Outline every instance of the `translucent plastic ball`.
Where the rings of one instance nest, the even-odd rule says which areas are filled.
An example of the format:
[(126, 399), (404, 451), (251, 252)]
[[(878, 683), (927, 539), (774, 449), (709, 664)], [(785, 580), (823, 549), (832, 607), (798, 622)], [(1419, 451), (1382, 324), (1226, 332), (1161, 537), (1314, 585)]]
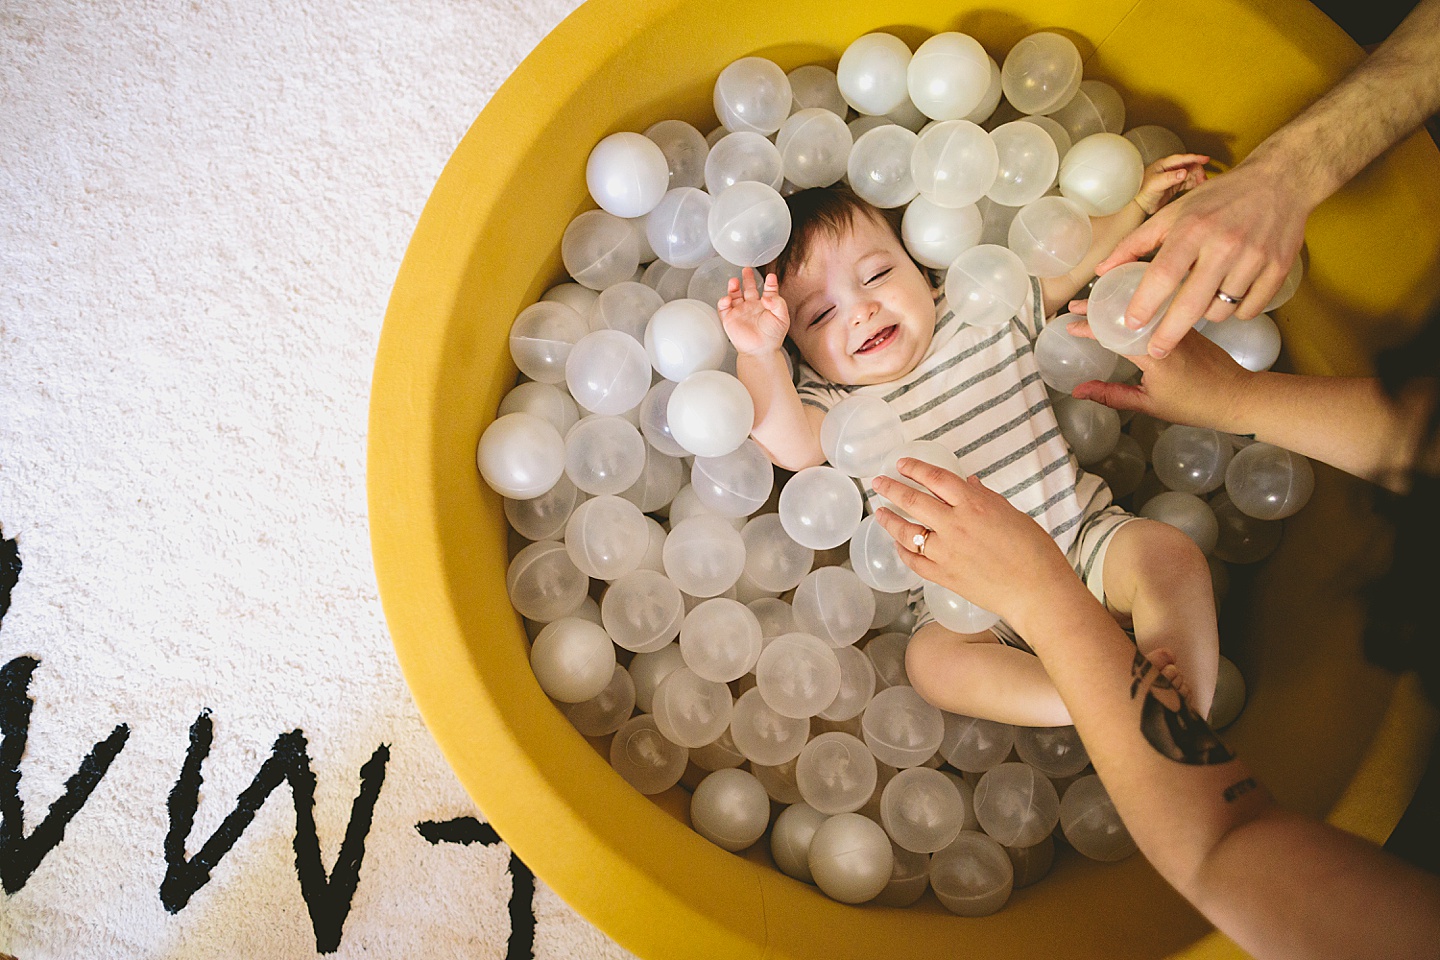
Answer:
[[(923, 490), (921, 485), (899, 473), (898, 460), (907, 458), (917, 459), (948, 470), (959, 475), (963, 475), (958, 459), (948, 447), (935, 441), (918, 440), (908, 441), (890, 452), (886, 457), (883, 475), (914, 489)], [(873, 503), (875, 507), (886, 506), (903, 516), (909, 516), (894, 503), (878, 495)]]
[(712, 772), (697, 785), (690, 802), (690, 820), (694, 829), (707, 839), (726, 850), (736, 852), (746, 849), (760, 839), (769, 824), (770, 801), (765, 789), (751, 773), (737, 769), (723, 769)]
[[(908, 609), (908, 590), (889, 592), (872, 590), (875, 600), (875, 615), (872, 620), (870, 629), (913, 629), (912, 615)], [(902, 620), (906, 622), (902, 625), (890, 626)]]
[(684, 465), (680, 459), (667, 456), (647, 446), (645, 466), (641, 476), (633, 485), (619, 495), (634, 504), (644, 513), (664, 510), (671, 502), (684, 482)]
[(816, 831), (811, 840), (808, 857), (810, 870), (816, 884), (827, 896), (844, 903), (857, 904), (872, 900), (886, 887), (892, 874), (894, 859), (890, 841), (883, 829), (873, 821), (857, 813), (842, 813), (827, 819)]
[(908, 97), (908, 70), (912, 55), (907, 45), (896, 36), (884, 33), (870, 33), (862, 36), (851, 42), (841, 56), (837, 68), (837, 82), (844, 100), (860, 114), (885, 115), (896, 109)]
[(614, 669), (610, 683), (598, 694), (590, 699), (562, 707), (562, 711), (578, 732), (587, 737), (602, 737), (612, 735), (630, 718), (635, 706), (635, 689), (632, 679), (625, 668), (617, 664)]
[(945, 293), (950, 306), (960, 322), (979, 327), (996, 327), (1008, 323), (1025, 304), (1030, 294), (1030, 279), (1025, 267), (1017, 255), (1005, 247), (981, 243), (960, 254), (948, 269), (945, 281)]
[(1257, 519), (1240, 510), (1223, 489), (1211, 497), (1210, 506), (1217, 522), (1218, 532), (1214, 555), (1227, 563), (1246, 564), (1258, 562), (1268, 556), (1279, 544), (1283, 531), (1283, 521)]
[(704, 191), (693, 187), (680, 187), (667, 192), (660, 202), (646, 217), (646, 232), (648, 241), (658, 258), (668, 264), (687, 269), (695, 268), (715, 254), (708, 232), (708, 218), (712, 203), (710, 195)]
[(1062, 394), (1070, 395), (1078, 384), (1094, 380), (1110, 380), (1117, 366), (1119, 357), (1094, 340), (1073, 336), (1068, 329), (1069, 322), (1080, 318), (1067, 313), (1049, 320), (1037, 336), (1034, 346), (1035, 356), (1042, 378), (1048, 387)]
[(1208, 555), (1215, 549), (1219, 534), (1219, 525), (1214, 511), (1201, 499), (1193, 494), (1171, 491), (1165, 491), (1147, 500), (1139, 512), (1140, 516), (1167, 523), (1179, 529), (1192, 539), (1204, 554)]
[(736, 746), (752, 764), (775, 766), (795, 759), (808, 742), (810, 723), (808, 719), (786, 717), (767, 704), (758, 688), (753, 688), (742, 695), (735, 701), (730, 730)]
[(884, 116), (878, 116), (860, 115), (846, 123), (852, 135), (852, 142), (858, 139), (869, 131), (881, 126), (891, 125), (895, 122)]
[(661, 380), (650, 388), (639, 409), (640, 429), (646, 442), (658, 452), (671, 457), (687, 457), (690, 453), (675, 441), (669, 427), (668, 412), (668, 403), (677, 383), (669, 380)]
[(784, 200), (776, 190), (768, 185), (754, 181), (742, 181), (724, 189), (714, 200), (708, 219), (708, 226), (711, 242), (718, 254), (732, 264), (755, 267), (772, 262), (789, 240), (791, 225), (790, 212)]
[(524, 375), (542, 383), (557, 384), (564, 381), (566, 361), (575, 344), (590, 331), (583, 316), (565, 303), (542, 300), (523, 309), (512, 324), (509, 336), (510, 354), (516, 365)]
[(537, 622), (548, 623), (572, 614), (586, 598), (590, 580), (572, 563), (563, 544), (553, 541), (538, 541), (527, 546), (517, 553), (507, 568), (506, 587), (512, 605), (523, 617)]
[(834, 405), (823, 417), (819, 438), (822, 450), (831, 465), (848, 476), (857, 477), (874, 476), (883, 470), (887, 453), (905, 443), (900, 417), (888, 403), (876, 396), (856, 394), (844, 398)]
[(771, 828), (770, 842), (772, 855), (777, 867), (788, 876), (806, 883), (814, 883), (808, 862), (809, 849), (815, 833), (828, 817), (802, 801), (787, 806), (779, 815)]
[(618, 415), (637, 407), (651, 386), (650, 363), (643, 345), (634, 337), (618, 330), (601, 329), (588, 334), (575, 344), (566, 362), (566, 382), (573, 397), (582, 409), (602, 415)]
[(934, 853), (952, 843), (963, 827), (965, 818), (964, 803), (958, 790), (950, 780), (938, 771), (923, 766), (900, 771), (885, 787), (881, 799), (881, 823), (894, 842), (904, 849), (919, 853)]
[(566, 522), (576, 508), (586, 497), (563, 473), (551, 489), (537, 497), (521, 500), (506, 498), (504, 502), (504, 510), (511, 527), (522, 536), (531, 541), (563, 539)]
[(541, 297), (541, 302), (558, 302), (570, 307), (584, 318), (599, 295), (596, 291), (572, 281), (558, 284), (548, 289)]
[(1135, 145), (1141, 156), (1143, 165), (1147, 166), (1164, 157), (1187, 152), (1185, 145), (1179, 136), (1167, 128), (1156, 125), (1141, 125), (1124, 132), (1125, 138)]
[(1002, 87), (1006, 100), (1024, 114), (1047, 114), (1063, 106), (1074, 96), (1081, 82), (1083, 66), (1079, 51), (1068, 38), (1052, 32), (1038, 32), (1023, 38), (1012, 47), (1005, 59), (1001, 69)]
[(542, 690), (551, 698), (566, 703), (578, 703), (596, 696), (604, 690), (611, 680), (615, 665), (614, 645), (602, 627), (576, 617), (564, 617), (546, 625), (537, 636), (530, 651), (530, 663)]
[(1053, 834), (1039, 843), (1028, 847), (1006, 847), (1005, 851), (1010, 859), (1014, 870), (1014, 889), (1018, 890), (1034, 884), (1048, 875), (1054, 863), (1055, 845)]
[(691, 277), (686, 296), (712, 305), (717, 303), (719, 299), (727, 294), (729, 279), (741, 277), (742, 268), (731, 263), (717, 255), (696, 268)]
[(703, 302), (686, 298), (663, 304), (655, 311), (644, 333), (644, 350), (653, 369), (666, 379), (678, 382), (701, 370), (718, 370), (724, 360), (728, 342), (715, 307)]
[(784, 164), (781, 152), (766, 136), (752, 132), (739, 132), (729, 134), (718, 141), (710, 151), (705, 163), (705, 187), (712, 197), (717, 197), (728, 187), (743, 181), (757, 181), (778, 190), (784, 179)]
[(1012, 725), (980, 718), (944, 713), (945, 732), (938, 752), (953, 766), (967, 772), (984, 772), (1004, 761), (1008, 756), (1015, 740), (1015, 729)]
[(921, 577), (902, 562), (898, 546), (890, 535), (873, 516), (866, 516), (850, 540), (850, 557), (855, 576), (874, 590), (889, 593), (907, 591), (921, 585)]
[(833, 69), (817, 64), (807, 64), (790, 71), (787, 76), (790, 81), (793, 101), (791, 115), (808, 108), (824, 108), (842, 118), (848, 113), (848, 106), (840, 92), (836, 73)]
[(683, 599), (678, 588), (663, 575), (649, 570), (636, 570), (614, 579), (601, 600), (602, 623), (614, 642), (624, 649), (639, 653), (656, 651), (666, 646), (678, 636), (685, 615)]
[(1127, 497), (1137, 490), (1146, 475), (1147, 465), (1145, 454), (1140, 444), (1130, 434), (1122, 433), (1114, 451), (1107, 457), (1087, 468), (1105, 480), (1115, 498)]
[(985, 833), (1004, 846), (1029, 846), (1041, 842), (1057, 825), (1059, 814), (1059, 797), (1049, 779), (1038, 770), (1025, 763), (1003, 763), (984, 773), (976, 787), (974, 801), (977, 816)]
[(765, 788), (770, 798), (778, 804), (794, 804), (803, 802), (794, 777), (797, 757), (778, 765), (750, 764), (751, 771)]
[(570, 222), (563, 234), (561, 248), (562, 259), (567, 272), (576, 282), (597, 291), (633, 277), (640, 265), (640, 252), (634, 239), (631, 226), (623, 219), (602, 210), (591, 210), (580, 214)]
[(803, 469), (790, 478), (781, 491), (779, 502), (779, 515), (785, 530), (797, 543), (815, 550), (830, 549), (846, 542), (858, 528), (863, 512), (863, 499), (854, 481), (833, 467), (816, 466)]
[(869, 628), (874, 616), (875, 602), (873, 591), (852, 571), (840, 566), (826, 566), (810, 571), (796, 588), (792, 604), (799, 629), (820, 638), (833, 647), (846, 646), (859, 640)]
[(1222, 655), (1220, 659), (1216, 688), (1208, 721), (1212, 728), (1218, 730), (1230, 725), (1241, 713), (1245, 704), (1247, 695), (1244, 678), (1234, 663)]
[(652, 706), (657, 727), (665, 738), (685, 748), (697, 748), (713, 742), (727, 729), (732, 718), (733, 703), (730, 691), (725, 684), (700, 677), (687, 665), (672, 670), (659, 682), (654, 691)]
[(1143, 180), (1144, 165), (1135, 146), (1121, 135), (1113, 133), (1096, 133), (1075, 142), (1060, 166), (1059, 183), (1061, 195), (1077, 203), (1089, 216), (1103, 217), (1116, 213), (1137, 195)]
[(1282, 346), (1281, 335), (1274, 321), (1266, 314), (1262, 313), (1250, 320), (1243, 320), (1233, 317), (1218, 323), (1209, 323), (1199, 330), (1201, 334), (1224, 349), (1239, 365), (1253, 372), (1269, 370), (1277, 360)]
[(758, 57), (745, 57), (732, 62), (722, 70), (713, 88), (712, 102), (716, 116), (724, 127), (733, 131), (749, 131), (768, 136), (776, 132), (790, 112), (792, 93), (790, 83), (784, 71), (772, 61)]
[(477, 446), (476, 462), (482, 477), (489, 486), (504, 497), (521, 500), (539, 497), (554, 487), (564, 471), (565, 444), (551, 423), (534, 414), (512, 413), (499, 418), (486, 427)]
[(774, 468), (761, 448), (751, 440), (746, 440), (735, 451), (720, 457), (696, 457), (690, 475), (691, 489), (706, 508), (719, 515), (728, 518), (748, 517), (762, 507), (770, 495), (774, 485)]
[(588, 576), (604, 580), (613, 580), (636, 569), (644, 554), (649, 539), (644, 516), (636, 505), (618, 496), (598, 496), (577, 507), (566, 524), (565, 541), (567, 551), (577, 568)]
[(677, 385), (668, 402), (666, 409), (672, 437), (689, 454), (706, 457), (719, 457), (733, 452), (747, 439), (754, 421), (754, 405), (749, 393), (735, 376), (716, 370), (702, 370), (691, 375)]
[(692, 124), (676, 119), (670, 119), (658, 122), (645, 130), (643, 134), (658, 145), (667, 161), (668, 173), (668, 188), (672, 190), (684, 187), (704, 187), (703, 168), (709, 148), (704, 137)]
[(676, 785), (684, 773), (688, 758), (688, 750), (666, 739), (659, 731), (653, 716), (646, 714), (629, 719), (616, 733), (610, 745), (610, 764), (628, 783), (642, 794), (651, 795), (660, 793)]
[(596, 298), (586, 315), (587, 323), (591, 331), (607, 329), (623, 332), (638, 340), (642, 339), (650, 318), (664, 302), (657, 292), (643, 283), (632, 281), (622, 281), (601, 292)]
[(723, 597), (717, 597), (698, 604), (686, 616), (680, 631), (680, 646), (688, 667), (705, 679), (725, 683), (738, 679), (754, 668), (764, 646), (758, 618), (743, 603)]
[(796, 782), (804, 802), (822, 813), (833, 815), (859, 810), (871, 797), (877, 786), (877, 765), (868, 748), (857, 737), (841, 732), (826, 732), (818, 735), (807, 744), (800, 754), (796, 764)]
[(781, 155), (784, 178), (799, 188), (830, 186), (846, 175), (849, 154), (853, 145), (853, 138), (842, 117), (823, 107), (800, 109), (786, 119), (777, 136), (775, 145)]
[(957, 32), (945, 32), (930, 37), (915, 50), (907, 69), (907, 87), (910, 100), (927, 118), (940, 121), (964, 118), (980, 105), (989, 87), (991, 61), (983, 46), (971, 36)]
[(820, 719), (834, 722), (847, 721), (859, 716), (872, 698), (875, 690), (876, 678), (874, 667), (864, 652), (854, 646), (846, 646), (833, 650), (841, 669), (841, 687), (833, 700), (817, 715)]
[(983, 608), (943, 586), (926, 581), (924, 585), (923, 595), (931, 613), (941, 625), (954, 632), (966, 635), (980, 633), (991, 628), (1000, 621), (999, 615)]
[(1122, 860), (1136, 852), (1137, 848), (1099, 777), (1092, 774), (1075, 781), (1066, 790), (1060, 806), (1060, 823), (1066, 839), (1080, 854), (1095, 860), (1110, 862)]
[(1088, 754), (1074, 726), (1061, 726), (1057, 727), (1015, 727), (1015, 749), (1021, 760), (1048, 776), (1056, 779), (1077, 775), (1089, 764)]
[(1048, 196), (1039, 199), (1022, 208), (1012, 222), (1008, 237), (1008, 247), (1017, 254), (1030, 274), (1044, 278), (1064, 276), (1077, 267), (1089, 250), (1093, 236), (1090, 218), (1076, 205), (1062, 197)]
[(1066, 129), (1074, 143), (1094, 134), (1105, 132), (1119, 134), (1124, 130), (1125, 106), (1118, 92), (1108, 84), (1097, 80), (1082, 80), (1074, 97), (1050, 116)]
[[(695, 269), (673, 267), (662, 260), (658, 260), (647, 267), (641, 281), (656, 291), (664, 302), (685, 298), (688, 294), (689, 283), (695, 273)], [(708, 222), (706, 232), (708, 243)]]
[(1072, 139), (1063, 127), (1051, 117), (1039, 115), (1031, 115), (1020, 118), (1024, 122), (1030, 123), (1039, 127), (1048, 134), (1057, 151), (1057, 162), (1056, 175), (1058, 178), (1058, 162), (1063, 160), (1073, 143)]
[(1186, 493), (1203, 494), (1217, 489), (1225, 482), (1226, 470), (1234, 454), (1234, 447), (1228, 435), (1213, 430), (1174, 424), (1167, 428), (1157, 439), (1152, 451), (1152, 463), (1157, 476), (1167, 489)]
[(901, 231), (902, 240), (909, 254), (922, 265), (934, 269), (946, 269), (961, 253), (978, 244), (983, 224), (978, 208), (972, 205), (954, 208), (940, 206), (919, 195), (909, 203), (902, 218)]
[(631, 660), (628, 670), (636, 688), (636, 706), (641, 712), (648, 713), (652, 710), (654, 693), (660, 681), (672, 671), (685, 665), (678, 643), (672, 642), (657, 651), (637, 653)]
[(905, 656), (909, 641), (909, 633), (890, 632), (877, 635), (866, 642), (863, 651), (871, 661), (876, 671), (877, 683), (877, 692), (893, 686), (910, 684), (905, 665)]
[(699, 748), (692, 749), (690, 758), (691, 762), (700, 769), (708, 771), (738, 768), (746, 762), (745, 758), (735, 747), (727, 727), (716, 740)]
[(1298, 289), (1303, 277), (1303, 249), (1302, 254), (1297, 256), (1280, 288), (1262, 312), (1268, 313), (1272, 312), (1289, 301)]
[(497, 418), (512, 413), (529, 413), (540, 417), (550, 423), (562, 437), (580, 417), (580, 410), (567, 391), (551, 384), (534, 381), (528, 381), (516, 385), (503, 398), (497, 410)]
[(930, 865), (930, 886), (946, 909), (960, 916), (975, 917), (993, 914), (1004, 906), (1012, 893), (1014, 876), (1012, 863), (1000, 843), (978, 831), (964, 830), (949, 847), (932, 855)]
[(620, 218), (639, 217), (651, 212), (669, 187), (669, 167), (664, 153), (654, 141), (639, 133), (621, 132), (604, 137), (590, 152), (586, 166), (586, 182), (591, 196), (602, 209)]
[(728, 518), (722, 517), (710, 510), (701, 502), (690, 484), (684, 484), (678, 492), (670, 505), (667, 516), (669, 529), (673, 529), (686, 519), (699, 515), (707, 516), (724, 520), (738, 532), (747, 522), (745, 518)]
[(914, 140), (910, 155), (910, 177), (916, 190), (929, 201), (942, 207), (962, 207), (976, 203), (993, 185), (1000, 161), (994, 142), (985, 130), (969, 120), (953, 120), (933, 124)]
[(1053, 409), (1061, 433), (1082, 466), (1097, 462), (1110, 454), (1117, 444), (1121, 426), (1118, 412), (1098, 402), (1070, 397), (1064, 397), (1055, 401)]
[(1244, 513), (1258, 520), (1270, 521), (1283, 519), (1296, 513), (1309, 501), (1314, 489), (1314, 475), (1309, 460), (1303, 456), (1274, 445), (1256, 442), (1235, 453), (1225, 473), (1225, 488), (1230, 501)]
[(723, 518), (702, 514), (687, 518), (674, 526), (666, 539), (664, 549), (664, 563), (666, 574), (681, 591), (693, 597), (707, 598), (717, 596), (735, 584), (744, 568), (745, 548), (739, 532)]
[(899, 125), (885, 123), (856, 138), (847, 160), (847, 173), (849, 185), (860, 198), (877, 207), (888, 209), (903, 206), (916, 196), (918, 187), (912, 173), (912, 156), (917, 140), (916, 134)]
[(795, 588), (812, 569), (815, 551), (794, 541), (785, 531), (778, 515), (768, 513), (753, 517), (740, 532), (746, 550), (745, 573), (760, 589), (781, 593)]
[(927, 702), (911, 686), (893, 686), (877, 693), (863, 714), (862, 727), (865, 741), (878, 760), (901, 769), (923, 764), (934, 756), (944, 736), (944, 722), (940, 710)]
[(757, 688), (768, 707), (783, 716), (798, 719), (813, 717), (828, 707), (838, 694), (841, 684), (841, 669), (834, 650), (823, 641), (809, 634), (796, 632), (776, 637), (765, 645), (755, 665)]
[(1151, 335), (1164, 316), (1171, 300), (1166, 301), (1147, 324), (1138, 329), (1132, 330), (1124, 324), (1125, 312), (1148, 267), (1148, 263), (1137, 261), (1112, 268), (1096, 280), (1090, 295), (1088, 307), (1089, 324), (1096, 340), (1107, 349), (1123, 356), (1138, 356), (1146, 353)]
[(785, 633), (796, 632), (796, 627), (792, 609), (789, 603), (780, 599), (767, 597), (751, 601), (747, 605), (756, 615), (761, 625), (763, 638), (768, 642)]
[(585, 492), (596, 496), (621, 493), (633, 485), (644, 472), (646, 457), (645, 443), (638, 430), (627, 420), (621, 417), (596, 415), (583, 418), (565, 436), (564, 471), (574, 484)]
[(991, 118), (1000, 102), (1003, 94), (1002, 88), (1000, 67), (993, 57), (987, 57), (989, 76), (985, 92), (979, 104), (968, 114), (962, 119), (981, 124), (986, 123)]
[(997, 126), (990, 134), (998, 159), (997, 173), (986, 193), (993, 201), (1010, 206), (1024, 206), (1040, 199), (1055, 184), (1060, 164), (1060, 154), (1052, 137), (1036, 123), (1018, 120)]
[(1011, 207), (996, 203), (987, 197), (983, 197), (975, 203), (982, 216), (982, 231), (979, 243), (1007, 246), (1009, 227), (1018, 211), (1019, 207)]

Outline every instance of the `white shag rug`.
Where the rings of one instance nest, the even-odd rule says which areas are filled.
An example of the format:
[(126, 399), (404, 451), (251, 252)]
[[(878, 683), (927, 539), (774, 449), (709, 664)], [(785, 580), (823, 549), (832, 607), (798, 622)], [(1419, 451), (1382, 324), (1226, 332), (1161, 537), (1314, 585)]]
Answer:
[(391, 286), (421, 208), (451, 151), (501, 82), (577, 0), (332, 0), (205, 3), (182, 0), (31, 0), (0, 7), (0, 540), (0, 952), (26, 960), (47, 958), (380, 957), (628, 957), (517, 865), (463, 792), (421, 722), (394, 658), (372, 574), (365, 501), (366, 417), (374, 352)]

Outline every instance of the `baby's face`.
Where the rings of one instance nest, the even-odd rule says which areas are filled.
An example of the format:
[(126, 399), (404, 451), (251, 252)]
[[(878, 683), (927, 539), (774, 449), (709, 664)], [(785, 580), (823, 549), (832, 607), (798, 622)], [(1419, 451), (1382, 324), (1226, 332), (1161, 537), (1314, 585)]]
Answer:
[(815, 241), (806, 260), (787, 277), (781, 291), (790, 312), (790, 335), (805, 362), (833, 383), (857, 385), (890, 382), (914, 370), (931, 343), (935, 326), (935, 308), (931, 286), (888, 226), (858, 215), (852, 228), (835, 241), (822, 236)]

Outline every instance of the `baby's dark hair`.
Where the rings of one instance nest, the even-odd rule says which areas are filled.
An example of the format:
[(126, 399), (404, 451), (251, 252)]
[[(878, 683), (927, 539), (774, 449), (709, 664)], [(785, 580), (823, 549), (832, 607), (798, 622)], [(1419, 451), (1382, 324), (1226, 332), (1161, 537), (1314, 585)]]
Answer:
[(833, 186), (802, 189), (786, 198), (792, 221), (790, 240), (770, 268), (782, 284), (789, 273), (804, 263), (818, 239), (835, 240), (854, 228), (858, 218), (868, 218), (891, 229), (898, 241), (901, 237), (897, 212), (881, 209), (860, 198), (848, 186), (837, 184)]

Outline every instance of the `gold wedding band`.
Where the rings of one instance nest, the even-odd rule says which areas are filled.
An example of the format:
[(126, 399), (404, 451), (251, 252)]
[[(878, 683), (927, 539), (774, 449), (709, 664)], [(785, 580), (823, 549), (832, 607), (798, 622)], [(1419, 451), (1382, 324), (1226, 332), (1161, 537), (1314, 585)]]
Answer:
[(912, 538), (911, 541), (916, 550), (919, 555), (923, 556), (928, 537), (933, 531), (926, 527), (923, 532), (915, 534)]
[(1243, 300), (1243, 296), (1237, 297), (1228, 294), (1223, 291), (1217, 291), (1216, 298), (1232, 306), (1240, 304)]

